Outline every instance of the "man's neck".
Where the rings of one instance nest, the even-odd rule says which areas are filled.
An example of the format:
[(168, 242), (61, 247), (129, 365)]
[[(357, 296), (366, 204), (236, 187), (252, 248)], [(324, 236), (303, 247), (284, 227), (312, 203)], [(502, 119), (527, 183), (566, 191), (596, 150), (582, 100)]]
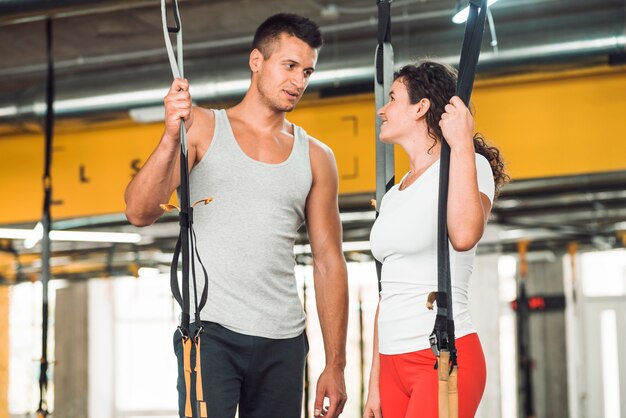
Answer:
[(230, 114), (240, 120), (245, 121), (245, 123), (255, 127), (255, 129), (266, 131), (274, 131), (284, 129), (285, 123), (285, 112), (275, 110), (268, 106), (256, 95), (252, 94), (249, 89), (242, 101), (229, 110)]

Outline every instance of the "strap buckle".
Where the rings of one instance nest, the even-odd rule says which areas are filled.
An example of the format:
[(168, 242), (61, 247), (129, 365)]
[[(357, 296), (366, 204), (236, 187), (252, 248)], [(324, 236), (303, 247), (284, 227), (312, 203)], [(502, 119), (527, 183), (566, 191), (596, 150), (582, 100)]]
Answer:
[(183, 327), (182, 326), (178, 326), (177, 329), (179, 332), (184, 342), (185, 341), (189, 338), (189, 330), (187, 329), (183, 329)]
[(435, 330), (429, 337), (430, 346), (433, 353), (436, 357), (440, 357), (441, 351), (446, 350), (447, 352), (449, 340), (447, 332), (443, 332)]
[(440, 351), (438, 345), (438, 341), (437, 337), (435, 333), (434, 333), (429, 336), (430, 347), (435, 357), (439, 357), (440, 355)]
[(204, 327), (203, 325), (200, 325), (196, 330), (194, 337), (194, 341), (198, 342), (197, 341), (201, 334), (203, 333)]

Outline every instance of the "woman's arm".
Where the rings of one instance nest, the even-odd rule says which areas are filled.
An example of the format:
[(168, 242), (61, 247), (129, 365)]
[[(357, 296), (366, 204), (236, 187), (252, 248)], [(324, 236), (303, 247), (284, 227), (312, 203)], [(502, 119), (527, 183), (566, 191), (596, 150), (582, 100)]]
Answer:
[(476, 164), (476, 158), (473, 140), (474, 121), (470, 112), (461, 99), (455, 96), (446, 107), (446, 112), (442, 116), (440, 124), (443, 134), (451, 149), (448, 203), (448, 233), (453, 247), (458, 251), (466, 251), (474, 247), (482, 236), (491, 208), (491, 201), (487, 196), (479, 191)]

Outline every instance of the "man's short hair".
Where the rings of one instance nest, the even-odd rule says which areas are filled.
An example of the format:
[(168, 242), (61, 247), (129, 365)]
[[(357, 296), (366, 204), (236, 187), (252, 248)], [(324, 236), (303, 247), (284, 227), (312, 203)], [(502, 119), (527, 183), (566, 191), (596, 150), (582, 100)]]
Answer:
[(278, 40), (283, 33), (298, 38), (314, 49), (319, 49), (323, 45), (323, 41), (321, 33), (317, 24), (309, 19), (305, 17), (294, 14), (285, 13), (281, 13), (268, 17), (258, 28), (255, 33), (252, 45), (252, 49), (258, 49), (266, 60), (273, 53), (273, 43)]

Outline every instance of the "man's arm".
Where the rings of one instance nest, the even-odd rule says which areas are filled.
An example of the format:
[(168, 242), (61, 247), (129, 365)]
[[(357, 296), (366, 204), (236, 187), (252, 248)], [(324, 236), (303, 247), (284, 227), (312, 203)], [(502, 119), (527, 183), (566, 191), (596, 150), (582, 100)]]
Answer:
[[(324, 342), (326, 365), (318, 381), (314, 410), (314, 416), (337, 417), (342, 411), (347, 398), (345, 389), (344, 372), (346, 357), (345, 349), (347, 330), (348, 303), (347, 270), (342, 250), (342, 231), (338, 208), (338, 178), (336, 164), (332, 151), (326, 146), (315, 139), (310, 139), (310, 153), (313, 181), (306, 205), (307, 228), (312, 250), (316, 301)], [(324, 397), (329, 397), (330, 405), (327, 411), (323, 410)]]
[(187, 80), (176, 79), (173, 83), (170, 90), (165, 98), (165, 131), (158, 145), (141, 169), (130, 182), (125, 191), (126, 216), (130, 223), (136, 226), (145, 226), (151, 224), (162, 215), (163, 211), (158, 205), (168, 202), (173, 192), (180, 185), (180, 123), (184, 117), (187, 128), (188, 152), (188, 163), (189, 171), (195, 165), (197, 154), (197, 146), (203, 138), (206, 142), (207, 132), (213, 132), (213, 114), (198, 108), (192, 109)]

